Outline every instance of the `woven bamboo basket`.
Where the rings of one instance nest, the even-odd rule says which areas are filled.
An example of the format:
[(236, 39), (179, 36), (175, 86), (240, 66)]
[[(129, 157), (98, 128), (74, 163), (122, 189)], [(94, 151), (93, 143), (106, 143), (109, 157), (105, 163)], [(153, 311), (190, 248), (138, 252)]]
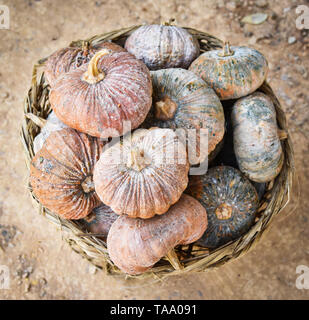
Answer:
[[(250, 250), (258, 243), (275, 216), (279, 214), (289, 201), (294, 171), (293, 151), (291, 145), (291, 141), (287, 129), (286, 118), (278, 100), (269, 85), (265, 82), (259, 90), (271, 97), (276, 109), (278, 126), (288, 134), (282, 142), (285, 158), (281, 172), (274, 180), (267, 184), (266, 191), (261, 201), (256, 220), (251, 229), (241, 237), (214, 250), (209, 250), (194, 244), (177, 247), (165, 257), (160, 260), (153, 268), (141, 275), (135, 276), (129, 276), (123, 273), (112, 263), (107, 252), (106, 243), (92, 234), (86, 232), (79, 221), (64, 220), (41, 205), (35, 198), (30, 186), (28, 185), (31, 196), (38, 207), (38, 211), (61, 229), (64, 238), (75, 252), (79, 253), (98, 268), (111, 275), (128, 278), (145, 278), (149, 277), (162, 279), (171, 275), (179, 275), (190, 272), (200, 272), (219, 267), (224, 264), (243, 255)], [(43, 58), (34, 65), (31, 86), (25, 99), (24, 106), (24, 118), (21, 130), (21, 138), (25, 153), (28, 170), (32, 159), (34, 157), (33, 142), (40, 129), (51, 110), (49, 99), (49, 86), (45, 80), (42, 67), (47, 58)], [(73, 41), (70, 46), (81, 47), (86, 41), (92, 44), (96, 44), (108, 40), (123, 45), (126, 39), (139, 25), (95, 36), (85, 40)], [(223, 42), (210, 34), (190, 28), (184, 28), (198, 39), (201, 48), (201, 52), (222, 47)]]

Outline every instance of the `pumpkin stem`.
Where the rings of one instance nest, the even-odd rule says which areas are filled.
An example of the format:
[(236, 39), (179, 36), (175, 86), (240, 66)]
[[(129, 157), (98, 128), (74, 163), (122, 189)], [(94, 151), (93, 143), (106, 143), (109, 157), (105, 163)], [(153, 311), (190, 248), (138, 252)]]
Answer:
[(93, 56), (88, 65), (88, 67), (87, 71), (83, 74), (82, 79), (90, 84), (94, 84), (104, 79), (105, 75), (104, 72), (98, 69), (98, 62), (100, 58), (110, 53), (110, 51), (106, 49), (102, 49)]
[(166, 21), (162, 23), (162, 25), (167, 26), (171, 26), (174, 21), (175, 23), (175, 18), (170, 18), (166, 23)]
[(141, 171), (146, 167), (148, 166), (144, 155), (143, 152), (142, 152), (137, 149), (131, 149), (128, 155), (127, 163), (127, 167), (137, 171)]
[(92, 176), (87, 176), (81, 184), (81, 186), (83, 190), (85, 193), (89, 193), (95, 190), (93, 181)]
[(223, 51), (221, 53), (217, 54), (222, 57), (231, 56), (235, 53), (233, 52), (235, 51), (231, 50), (229, 42), (225, 42), (223, 47)]
[(215, 211), (216, 215), (219, 220), (225, 220), (230, 218), (232, 214), (232, 207), (226, 204), (227, 203), (223, 203), (217, 207)]
[(82, 46), (83, 56), (87, 56), (89, 49), (90, 45), (88, 41), (82, 41)]
[(164, 120), (168, 120), (173, 119), (177, 109), (177, 105), (170, 97), (166, 96), (163, 99), (155, 103), (155, 116), (157, 119)]

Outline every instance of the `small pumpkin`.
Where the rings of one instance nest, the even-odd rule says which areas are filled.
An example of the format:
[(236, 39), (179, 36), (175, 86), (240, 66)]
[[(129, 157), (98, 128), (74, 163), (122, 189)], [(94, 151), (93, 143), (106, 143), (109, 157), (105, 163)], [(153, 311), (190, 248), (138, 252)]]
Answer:
[(125, 216), (120, 216), (112, 225), (107, 238), (107, 247), (109, 255), (112, 261), (124, 272), (131, 275), (141, 274), (149, 269), (177, 245), (185, 245), (193, 242), (200, 238), (204, 232), (207, 226), (207, 215), (205, 210), (199, 202), (190, 196), (183, 194), (177, 203), (172, 206), (164, 215), (154, 217), (150, 219), (135, 219)]
[(224, 46), (223, 50), (214, 50), (208, 51), (200, 55), (188, 68), (199, 76), (214, 89), (221, 100), (236, 99), (247, 95), (253, 92), (260, 87), (266, 78), (268, 70), (268, 63), (264, 56), (257, 50), (243, 46), (230, 46), (227, 42)]
[(125, 52), (126, 50), (120, 46), (114, 43), (110, 42), (105, 42), (95, 45), (96, 46), (91, 45), (87, 42), (85, 42), (82, 47), (68, 47), (58, 50), (48, 57), (47, 61), (45, 62), (44, 73), (47, 80), (50, 85), (53, 86), (56, 80), (63, 74), (69, 71), (77, 68), (86, 63), (88, 63), (95, 53), (103, 49), (107, 49), (113, 52)]
[(198, 243), (203, 246), (210, 248), (216, 248), (230, 241), (238, 238), (249, 230), (254, 221), (256, 212), (259, 205), (259, 201), (257, 193), (254, 187), (244, 175), (238, 170), (232, 167), (226, 166), (219, 166), (209, 169), (206, 175), (198, 176), (191, 176), (188, 188), (186, 192), (200, 201), (206, 210), (208, 219), (208, 227)]
[[(52, 88), (50, 92), (50, 102), (52, 107), (58, 118), (70, 127), (93, 136), (102, 138), (117, 137), (137, 127), (144, 121), (152, 103), (152, 87), (150, 73), (146, 66), (127, 52), (119, 52), (113, 53), (104, 49), (95, 54), (88, 65), (84, 65), (61, 76)], [(129, 122), (130, 126), (126, 126), (126, 122)]]
[(187, 159), (186, 149), (176, 134), (170, 129), (152, 128), (154, 129), (139, 129), (133, 132), (132, 136), (128, 136), (124, 137), (123, 141), (116, 143), (102, 153), (102, 154), (94, 169), (94, 181), (96, 191), (103, 203), (111, 207), (114, 212), (118, 214), (126, 214), (131, 217), (150, 218), (157, 214), (162, 214), (166, 212), (172, 204), (176, 203), (187, 186), (189, 165)]
[(66, 128), (61, 130), (52, 132), (45, 142), (43, 146), (33, 159), (30, 166), (30, 184), (36, 197), (44, 207), (66, 219), (81, 219), (88, 215), (95, 207), (99, 206), (101, 202), (95, 192), (92, 177), (94, 165), (98, 160), (103, 149), (104, 143), (98, 139), (76, 131), (70, 128)]
[(44, 143), (50, 134), (51, 132), (55, 131), (60, 130), (68, 127), (63, 122), (59, 120), (53, 111), (48, 115), (45, 124), (41, 129), (41, 132), (36, 136), (33, 142), (33, 145), (34, 153), (37, 153), (42, 147)]
[(278, 129), (277, 125), (275, 108), (270, 98), (262, 92), (257, 92), (253, 94), (238, 100), (234, 105), (232, 113), (232, 121), (234, 133), (233, 135), (235, 154), (240, 170), (253, 181), (262, 183), (270, 181), (278, 175), (282, 167), (284, 156), (281, 145), (280, 138), (282, 131)]
[(155, 70), (167, 68), (174, 68), (178, 67), (183, 68), (188, 68), (192, 61), (199, 55), (200, 49), (197, 39), (184, 29), (180, 27), (170, 25), (168, 24), (158, 25), (154, 24), (141, 26), (128, 37), (125, 43), (125, 48), (137, 58), (143, 61), (150, 70)]
[[(216, 148), (217, 144), (221, 141), (224, 134), (224, 114), (221, 102), (213, 90), (200, 78), (193, 73), (187, 70), (179, 68), (170, 68), (151, 72), (153, 88), (153, 106), (145, 121), (145, 127), (156, 126), (165, 128), (180, 129), (185, 129), (187, 134), (187, 144), (190, 164), (194, 165), (201, 162)], [(207, 139), (200, 135), (200, 129), (207, 129)], [(190, 129), (195, 129), (191, 132), (190, 133)]]
[[(115, 214), (110, 207), (106, 206), (105, 204), (101, 204), (101, 205), (93, 209), (92, 214), (86, 217), (85, 221), (84, 222), (85, 227), (90, 233), (95, 234), (96, 234), (99, 238), (106, 239), (109, 231), (112, 225), (117, 219), (120, 215)], [(89, 220), (87, 219), (92, 215), (93, 215)]]

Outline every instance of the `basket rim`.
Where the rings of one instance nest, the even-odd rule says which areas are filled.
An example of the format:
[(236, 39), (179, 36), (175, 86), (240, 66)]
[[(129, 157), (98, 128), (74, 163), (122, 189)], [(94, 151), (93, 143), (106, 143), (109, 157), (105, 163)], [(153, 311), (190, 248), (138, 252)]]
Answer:
[[(199, 272), (217, 268), (226, 263), (243, 255), (253, 248), (261, 239), (262, 235), (269, 227), (273, 218), (281, 212), (289, 202), (293, 178), (295, 173), (294, 160), (291, 138), (288, 132), (286, 118), (280, 103), (266, 80), (258, 90), (268, 95), (273, 101), (276, 111), (278, 127), (287, 133), (286, 139), (281, 141), (284, 154), (284, 162), (280, 173), (274, 180), (267, 184), (267, 190), (260, 202), (259, 212), (260, 218), (253, 225), (250, 230), (239, 238), (209, 252), (204, 248), (205, 253), (185, 261), (180, 259), (177, 247), (166, 257), (163, 265), (157, 264), (151, 269), (140, 275), (131, 276), (122, 272), (113, 264), (108, 255), (105, 242), (90, 234), (84, 233), (79, 222), (63, 219), (42, 206), (35, 197), (28, 182), (28, 188), (31, 196), (38, 208), (39, 213), (45, 216), (53, 223), (57, 225), (65, 235), (65, 239), (74, 251), (80, 254), (98, 268), (104, 270), (105, 273), (126, 278), (149, 278), (162, 279), (171, 275), (177, 275), (190, 272)], [(26, 164), (29, 172), (31, 159), (34, 157), (33, 140), (40, 130), (37, 122), (51, 111), (48, 98), (49, 88), (45, 80), (43, 71), (39, 76), (39, 68), (43, 66), (47, 58), (42, 58), (33, 66), (31, 85), (24, 102), (24, 118), (21, 126), (20, 135), (25, 155)], [(80, 47), (86, 41), (94, 45), (104, 41), (112, 41), (119, 42), (125, 38), (141, 25), (137, 25), (116, 30), (92, 37), (88, 39), (73, 41), (68, 45)], [(183, 27), (199, 41), (201, 48), (201, 52), (222, 47), (223, 41), (208, 33), (187, 27)], [(184, 247), (193, 247), (189, 245)]]

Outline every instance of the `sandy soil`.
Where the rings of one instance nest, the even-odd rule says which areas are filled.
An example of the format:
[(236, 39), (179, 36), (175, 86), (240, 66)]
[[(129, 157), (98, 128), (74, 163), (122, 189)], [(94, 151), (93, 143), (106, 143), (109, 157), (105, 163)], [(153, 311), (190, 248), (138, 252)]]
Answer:
[[(0, 265), (8, 266), (10, 273), (10, 289), (0, 289), (0, 298), (5, 299), (294, 299), (309, 299), (309, 290), (296, 289), (296, 266), (301, 265), (309, 266), (309, 224), (308, 220), (309, 194), (308, 148), (309, 126), (308, 117), (309, 85), (309, 41), (308, 30), (297, 30), (295, 23), (297, 16), (295, 9), (299, 1), (284, 0), (270, 1), (231, 1), (175, 0), (171, 1), (129, 0), (76, 1), (50, 0), (5, 0), (0, 2), (9, 7), (11, 21), (10, 30), (0, 30), (0, 253)], [(158, 283), (116, 280), (96, 270), (85, 260), (71, 250), (61, 237), (61, 232), (45, 219), (36, 213), (26, 189), (27, 172), (19, 136), (19, 130), (22, 118), (22, 104), (31, 80), (32, 65), (39, 59), (66, 45), (71, 41), (139, 23), (158, 23), (175, 16), (178, 25), (189, 26), (212, 33), (235, 44), (248, 44), (264, 53), (270, 64), (269, 82), (280, 99), (287, 115), (291, 135), (294, 143), (295, 159), (298, 176), (289, 205), (274, 221), (268, 233), (255, 249), (240, 259), (211, 272), (174, 277)], [(249, 13), (266, 12), (269, 16), (266, 22), (256, 26), (240, 24), (240, 20)]]

